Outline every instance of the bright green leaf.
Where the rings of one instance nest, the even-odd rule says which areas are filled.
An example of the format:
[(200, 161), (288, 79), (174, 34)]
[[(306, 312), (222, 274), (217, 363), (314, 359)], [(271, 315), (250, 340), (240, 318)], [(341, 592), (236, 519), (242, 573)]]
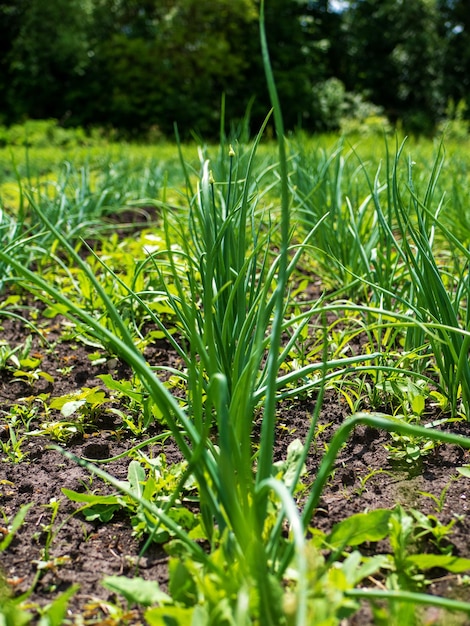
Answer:
[(160, 590), (158, 583), (155, 581), (148, 581), (140, 577), (132, 578), (128, 578), (124, 576), (108, 576), (102, 581), (102, 585), (108, 589), (123, 596), (130, 603), (134, 603), (146, 606), (150, 606), (154, 604), (158, 604), (171, 602), (171, 598), (166, 594)]
[(121, 504), (113, 505), (109, 505), (97, 504), (86, 508), (82, 511), (84, 516), (87, 521), (91, 521), (98, 520), (104, 523), (109, 522), (113, 517), (115, 512), (121, 508)]
[(98, 495), (86, 493), (81, 493), (65, 488), (60, 489), (64, 495), (72, 501), (93, 504), (121, 504), (122, 500), (118, 496), (110, 495)]
[(422, 570), (425, 570), (433, 568), (441, 568), (453, 573), (461, 573), (466, 571), (470, 571), (470, 559), (462, 558), (450, 555), (445, 555), (441, 554), (437, 555), (433, 554), (418, 554), (408, 556), (406, 560), (407, 562), (411, 562)]
[(420, 415), (423, 413), (425, 406), (425, 398), (421, 395), (417, 395), (413, 397), (411, 404), (412, 409), (415, 414)]
[(138, 461), (133, 460), (129, 465), (128, 472), (128, 478), (129, 484), (134, 494), (137, 499), (142, 498), (143, 490), (143, 485), (146, 479), (145, 471)]
[(20, 363), (21, 367), (28, 370), (29, 369), (33, 369), (37, 368), (40, 364), (41, 360), (37, 358), (23, 358), (25, 359), (20, 359)]
[(470, 466), (461, 466), (463, 467), (458, 467), (457, 470), (459, 473), (465, 477), (470, 478)]
[(63, 416), (67, 418), (71, 416), (74, 413), (82, 406), (87, 402), (84, 400), (74, 400), (72, 401), (66, 402), (62, 407), (60, 411)]
[(193, 618), (195, 610), (194, 608), (171, 607), (163, 607), (159, 608), (154, 608), (150, 609), (145, 612), (145, 619), (149, 626), (193, 626), (194, 623)]
[(50, 383), (53, 383), (54, 381), (54, 377), (48, 373), (46, 372), (41, 372), (43, 371), (39, 372), (39, 376), (46, 380)]
[(126, 380), (118, 381), (114, 380), (111, 375), (107, 374), (99, 375), (96, 378), (100, 378), (109, 390), (113, 391), (117, 391), (131, 399), (137, 402), (142, 402), (142, 393), (135, 391), (134, 387), (130, 381), (124, 381)]
[(378, 541), (384, 538), (388, 533), (388, 524), (392, 511), (385, 509), (379, 509), (366, 513), (362, 513), (351, 516), (345, 520), (335, 525), (332, 530), (326, 541), (330, 545), (334, 548), (339, 548), (358, 545), (366, 541)]

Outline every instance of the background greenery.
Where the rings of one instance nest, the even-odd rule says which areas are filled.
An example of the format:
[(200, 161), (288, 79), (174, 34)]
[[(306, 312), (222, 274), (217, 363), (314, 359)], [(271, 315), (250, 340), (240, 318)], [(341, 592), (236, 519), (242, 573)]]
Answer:
[[(56, 118), (62, 126), (94, 126), (118, 130), (121, 135), (172, 135), (175, 120), (183, 137), (193, 130), (207, 137), (218, 136), (221, 94), (225, 94), (226, 120), (241, 120), (250, 107), (252, 127), (256, 133), (270, 105), (263, 75), (258, 33), (259, 0), (215, 0), (209, 3), (196, 0), (11, 0), (0, 2), (0, 124), (9, 125), (28, 119)], [(298, 126), (310, 132), (340, 129), (346, 118), (361, 121), (384, 114), (393, 123), (400, 122), (407, 132), (432, 133), (444, 118), (465, 121), (470, 79), (470, 17), (465, 0), (269, 0), (266, 4), (266, 24), (274, 72), (288, 130)]]

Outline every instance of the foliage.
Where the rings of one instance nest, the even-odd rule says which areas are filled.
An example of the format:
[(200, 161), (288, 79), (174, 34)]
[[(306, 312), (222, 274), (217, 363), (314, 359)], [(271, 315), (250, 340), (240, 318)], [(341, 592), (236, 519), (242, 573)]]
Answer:
[[(34, 118), (65, 117), (68, 94), (73, 91), (77, 78), (83, 74), (88, 63), (88, 54), (87, 30), (88, 16), (86, 7), (87, 3), (76, 1), (60, 0), (45, 4), (39, 0), (32, 0), (25, 4), (17, 35), (12, 44), (9, 52), (12, 87), (8, 94), (11, 99), (17, 95), (16, 102), (10, 100), (9, 104), (14, 107), (21, 118), (25, 113)], [(56, 28), (60, 22), (61, 29)]]
[(79, 145), (90, 145), (92, 142), (91, 138), (87, 137), (84, 130), (80, 128), (68, 129), (64, 128), (54, 119), (29, 120), (23, 124), (15, 124), (9, 127), (4, 126), (0, 127), (0, 146), (6, 146), (45, 147), (49, 146), (68, 147), (73, 147)]
[[(359, 0), (351, 2), (345, 18), (348, 24), (349, 48), (353, 52), (350, 58), (349, 72), (355, 81), (354, 90), (366, 93), (373, 102), (382, 106), (393, 121), (400, 119), (411, 132), (422, 133), (430, 132), (442, 111), (441, 81), (442, 77), (439, 34), (437, 30), (438, 14), (434, 3), (423, 0), (414, 0), (404, 3), (398, 3), (393, 0), (377, 3), (372, 0)], [(352, 89), (351, 81), (346, 79), (347, 88)]]
[[(29, 610), (27, 599), (28, 593), (16, 598), (12, 597), (7, 581), (3, 578), (3, 572), (0, 571), (0, 623), (6, 626), (22, 626), (30, 623), (35, 618)], [(69, 600), (78, 590), (78, 585), (71, 585), (67, 590), (57, 596), (54, 601), (48, 604), (40, 610), (40, 618), (37, 622), (39, 626), (61, 626), (64, 622)], [(3, 538), (0, 542), (0, 553), (6, 550), (24, 522), (27, 515), (34, 503), (31, 502), (20, 507), (10, 524), (3, 513), (3, 523), (8, 524), (7, 528), (0, 528)]]
[(439, 26), (443, 40), (443, 48), (445, 52), (444, 61), (444, 72), (443, 77), (445, 92), (449, 101), (457, 102), (464, 101), (468, 107), (470, 103), (468, 97), (470, 56), (469, 51), (470, 21), (465, 0), (438, 0), (437, 5), (442, 16)]
[[(118, 493), (110, 495), (96, 495), (92, 493), (80, 493), (64, 488), (63, 493), (70, 499), (81, 504), (80, 510), (88, 521), (98, 520), (102, 522), (109, 522), (113, 517), (116, 511), (124, 509), (130, 517), (134, 533), (139, 538), (143, 537), (158, 543), (164, 543), (175, 536), (174, 525), (186, 531), (192, 531), (192, 537), (197, 538), (198, 517), (184, 504), (184, 497), (175, 499), (174, 494), (181, 491), (180, 482), (189, 476), (185, 464), (173, 464), (168, 467), (163, 454), (154, 459), (145, 459), (142, 464), (135, 460), (129, 463), (127, 481), (122, 483), (128, 490), (128, 495), (122, 495)], [(152, 501), (160, 508), (165, 508), (169, 519), (173, 521), (173, 525), (168, 527), (161, 523), (160, 519), (143, 508), (138, 502), (142, 499)], [(192, 491), (188, 480), (188, 485), (185, 490), (188, 494)], [(148, 467), (148, 475), (146, 471), (144, 466)], [(172, 506), (167, 506), (169, 500)]]
[[(2, 100), (0, 123), (13, 124), (26, 118), (56, 118), (65, 126), (117, 128), (121, 135), (173, 135), (173, 123), (177, 120), (182, 137), (195, 131), (213, 139), (219, 127), (221, 94), (225, 93), (228, 118), (235, 123), (250, 108), (253, 128), (259, 127), (269, 106), (257, 33), (258, 0), (199, 2), (195, 0), (145, 0), (129, 3), (119, 0), (70, 0), (0, 2), (1, 43), (0, 56)], [(380, 107), (393, 122), (401, 121), (410, 132), (431, 133), (444, 116), (449, 101), (468, 101), (468, 20), (463, 2), (415, 0), (407, 2), (359, 0), (337, 3), (320, 0), (270, 0), (265, 7), (268, 40), (272, 45), (272, 65), (288, 129), (335, 130), (344, 118), (357, 117), (349, 104), (358, 98)], [(61, 22), (60, 33), (54, 26)]]

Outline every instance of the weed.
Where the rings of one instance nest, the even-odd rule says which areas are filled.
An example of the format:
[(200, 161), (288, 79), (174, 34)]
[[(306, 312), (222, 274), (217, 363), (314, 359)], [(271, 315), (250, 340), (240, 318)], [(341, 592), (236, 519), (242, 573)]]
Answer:
[(459, 479), (459, 476), (453, 476), (447, 485), (440, 492), (439, 496), (434, 496), (436, 495), (426, 492), (419, 491), (419, 494), (423, 496), (431, 499), (434, 504), (435, 509), (436, 513), (441, 513), (443, 510), (445, 505), (445, 501), (449, 490), (453, 483)]

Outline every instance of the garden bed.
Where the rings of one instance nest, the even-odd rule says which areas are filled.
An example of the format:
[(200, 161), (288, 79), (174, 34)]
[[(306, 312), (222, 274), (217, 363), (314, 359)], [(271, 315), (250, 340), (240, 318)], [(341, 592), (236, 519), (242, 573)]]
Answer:
[[(249, 146), (199, 150), (199, 164), (185, 165), (171, 188), (163, 164), (123, 161), (82, 170), (71, 165), (53, 181), (19, 182), (10, 202), (17, 207), (1, 213), (0, 382), (0, 527), (0, 614), (10, 626), (41, 620), (41, 626), (108, 624), (197, 624), (278, 626), (467, 624), (470, 613), (470, 569), (467, 485), (470, 474), (470, 379), (468, 313), (468, 229), (460, 214), (467, 182), (448, 176), (441, 184), (441, 157), (402, 169), (403, 146), (369, 163), (338, 144), (328, 152), (293, 141), (288, 159), (278, 165), (272, 146), (257, 146), (262, 134)], [(439, 214), (450, 184), (453, 201)]]
[[(129, 516), (119, 510), (108, 523), (86, 521), (76, 505), (63, 495), (62, 489), (99, 494), (111, 494), (112, 488), (49, 446), (55, 438), (31, 434), (40, 425), (33, 420), (29, 423), (20, 447), (23, 458), (15, 463), (4, 453), (2, 457), (2, 479), (0, 485), (0, 508), (10, 521), (23, 505), (34, 503), (10, 546), (2, 555), (2, 571), (13, 594), (18, 595), (33, 590), (27, 602), (43, 607), (76, 582), (80, 587), (69, 603), (69, 620), (81, 619), (90, 624), (113, 615), (110, 607), (119, 606), (117, 622), (135, 624), (143, 618), (136, 606), (127, 608), (125, 601), (100, 584), (104, 576), (121, 575), (156, 580), (165, 591), (168, 581), (168, 558), (163, 545), (152, 543), (142, 554), (143, 541), (135, 538)], [(424, 539), (410, 546), (410, 551), (420, 547), (435, 553), (449, 552), (465, 558), (468, 554), (469, 518), (468, 479), (458, 474), (458, 468), (469, 463), (469, 452), (457, 446), (441, 445), (411, 463), (394, 463), (383, 445), (391, 442), (390, 435), (366, 426), (357, 426), (338, 457), (333, 471), (310, 527), (329, 533), (335, 524), (357, 513), (402, 505), (405, 511), (416, 510), (425, 515), (431, 529), (456, 521), (451, 530), (437, 539), (432, 532), (425, 533)], [(90, 365), (90, 355), (96, 350), (78, 341), (59, 341), (64, 320), (43, 318), (38, 313), (34, 322), (53, 347), (48, 350), (39, 335), (32, 334), (32, 351), (41, 361), (41, 371), (50, 375), (52, 382), (40, 377), (32, 386), (3, 369), (0, 379), (0, 400), (4, 416), (12, 406), (28, 406), (42, 393), (57, 397), (76, 392), (77, 388), (103, 387), (99, 374), (119, 373), (119, 377), (129, 375), (129, 368), (115, 359), (106, 359), (102, 364)], [(100, 462), (122, 454), (162, 430), (163, 426), (153, 425), (140, 437), (132, 435), (104, 406), (90, 419), (77, 421), (75, 434), (56, 428), (56, 436), (62, 431), (63, 447), (76, 456)], [(275, 460), (283, 460), (293, 439), (305, 439), (315, 404), (315, 398), (285, 401), (279, 405)], [(315, 480), (316, 471), (333, 433), (349, 414), (348, 406), (335, 391), (327, 391), (318, 422), (318, 434), (307, 460), (305, 485)], [(470, 600), (470, 590), (465, 576), (437, 569), (429, 572), (428, 591), (451, 598)], [(170, 439), (141, 449), (151, 458), (164, 453), (167, 465), (181, 462), (181, 454)], [(18, 344), (29, 331), (22, 322), (5, 318), (2, 322), (2, 340), (12, 345)], [(149, 350), (154, 363), (178, 365), (178, 358), (163, 341)], [(125, 480), (130, 460), (124, 456), (106, 464), (106, 470), (118, 479)], [(362, 545), (362, 551), (371, 555), (392, 550), (387, 541)], [(371, 619), (370, 611), (363, 609), (346, 623), (364, 625)], [(470, 427), (466, 421), (452, 423), (452, 431), (469, 437)], [(426, 422), (443, 416), (435, 410), (426, 414)], [(5, 443), (10, 439), (6, 422), (0, 435)], [(64, 419), (58, 411), (52, 411), (51, 421)], [(426, 623), (441, 623), (435, 609), (430, 614), (434, 620)], [(70, 372), (65, 376), (58, 371), (71, 365)], [(424, 530), (416, 521), (418, 534)]]

